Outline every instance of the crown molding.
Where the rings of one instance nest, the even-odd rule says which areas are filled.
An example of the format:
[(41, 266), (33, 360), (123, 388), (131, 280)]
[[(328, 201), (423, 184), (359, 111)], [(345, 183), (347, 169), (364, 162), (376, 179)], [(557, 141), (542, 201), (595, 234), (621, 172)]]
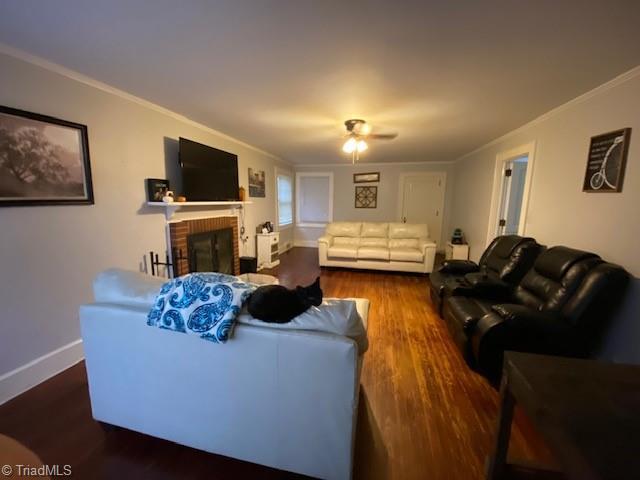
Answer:
[(423, 161), (421, 162), (380, 162), (358, 163), (354, 164), (350, 163), (321, 163), (307, 164), (299, 163), (293, 164), (294, 169), (303, 168), (315, 168), (338, 167), (352, 167), (361, 168), (385, 166), (416, 166), (431, 165), (435, 166), (442, 165), (450, 165), (455, 163), (457, 161)]
[(523, 125), (483, 145), (467, 153), (453, 161), (454, 164), (485, 149), (500, 143), (517, 134), (527, 129), (543, 122), (565, 111), (574, 106), (584, 102), (639, 76), (640, 76), (640, 65), (635, 67), (588, 91), (545, 113)]
[(292, 164), (273, 154), (229, 135), (207, 126), (166, 108), (95, 79), (63, 66), (9, 45), (0, 42), (0, 53), (39, 67), (121, 98), (170, 117), (176, 120), (200, 129), (206, 132), (217, 136), (274, 159), (288, 165)]

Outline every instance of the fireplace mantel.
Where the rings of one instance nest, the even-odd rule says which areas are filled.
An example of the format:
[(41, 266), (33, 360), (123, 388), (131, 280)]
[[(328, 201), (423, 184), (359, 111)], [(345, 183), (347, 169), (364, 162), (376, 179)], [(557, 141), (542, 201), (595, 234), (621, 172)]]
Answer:
[(199, 208), (206, 207), (210, 207), (213, 209), (221, 209), (219, 208), (228, 209), (238, 209), (244, 206), (254, 203), (250, 201), (205, 201), (183, 202), (173, 202), (169, 203), (161, 202), (152, 202), (150, 201), (145, 204), (150, 207), (161, 208), (165, 209), (165, 216), (167, 221), (171, 220), (176, 211), (184, 208), (195, 207)]

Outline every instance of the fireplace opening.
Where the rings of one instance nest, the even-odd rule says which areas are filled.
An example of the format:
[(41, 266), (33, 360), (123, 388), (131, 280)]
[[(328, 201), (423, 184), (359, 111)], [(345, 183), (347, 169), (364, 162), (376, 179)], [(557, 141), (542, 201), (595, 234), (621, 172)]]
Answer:
[(234, 274), (234, 255), (233, 232), (233, 228), (226, 228), (205, 232), (191, 234), (187, 236), (187, 245), (189, 269), (190, 272), (217, 272), (229, 274)]

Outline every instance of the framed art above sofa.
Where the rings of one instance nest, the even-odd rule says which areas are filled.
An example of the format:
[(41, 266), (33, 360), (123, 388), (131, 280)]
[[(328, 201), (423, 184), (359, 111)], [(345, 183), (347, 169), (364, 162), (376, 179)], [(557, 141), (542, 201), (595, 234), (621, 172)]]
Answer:
[(87, 126), (31, 112), (0, 106), (0, 206), (58, 205), (71, 204), (94, 204), (89, 154)]

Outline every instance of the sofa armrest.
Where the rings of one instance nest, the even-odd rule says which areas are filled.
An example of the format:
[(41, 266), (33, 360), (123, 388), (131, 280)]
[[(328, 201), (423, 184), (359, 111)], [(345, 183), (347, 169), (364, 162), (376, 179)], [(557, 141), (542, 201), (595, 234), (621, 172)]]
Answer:
[(471, 347), (478, 369), (493, 381), (499, 381), (501, 373), (504, 352), (508, 350), (555, 355), (571, 355), (573, 351), (573, 329), (567, 322), (553, 314), (540, 312), (519, 304), (500, 304), (492, 306), (492, 311), (481, 318), (476, 325), (471, 338)]
[(431, 248), (435, 249), (436, 247), (436, 243), (432, 240), (429, 238), (425, 237), (421, 237), (420, 239), (419, 237), (419, 246), (420, 250), (424, 252), (427, 248)]
[(456, 274), (460, 274), (460, 275), (479, 271), (479, 266), (474, 262), (467, 260), (445, 260), (439, 270), (441, 273)]
[(333, 243), (333, 236), (326, 234), (317, 239), (319, 244), (322, 243), (326, 244), (327, 246), (331, 246)]

